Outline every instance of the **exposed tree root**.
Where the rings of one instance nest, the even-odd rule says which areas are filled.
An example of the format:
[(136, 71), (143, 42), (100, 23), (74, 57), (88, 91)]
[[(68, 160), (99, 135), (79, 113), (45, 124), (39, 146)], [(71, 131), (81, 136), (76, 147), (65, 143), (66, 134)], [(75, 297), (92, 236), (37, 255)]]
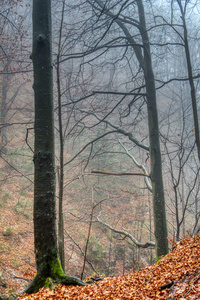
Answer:
[(27, 287), (23, 293), (25, 293), (29, 294), (38, 292), (40, 288), (44, 287), (48, 287), (51, 289), (55, 289), (58, 284), (69, 285), (78, 285), (83, 286), (87, 284), (75, 277), (71, 276), (69, 276), (63, 272), (59, 259), (56, 256), (55, 258), (50, 260), (46, 257), (44, 261), (41, 265), (35, 277), (28, 287)]

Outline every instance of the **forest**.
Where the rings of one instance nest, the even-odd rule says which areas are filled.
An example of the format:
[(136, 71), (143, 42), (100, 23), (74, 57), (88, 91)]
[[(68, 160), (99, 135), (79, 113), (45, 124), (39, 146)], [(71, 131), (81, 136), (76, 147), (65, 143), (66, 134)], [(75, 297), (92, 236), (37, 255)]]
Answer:
[[(32, 4), (24, 0), (3, 0), (0, 9), (0, 221), (0, 287), (10, 288), (10, 295), (20, 288), (28, 293), (36, 292), (41, 287), (47, 285), (47, 279), (51, 277), (58, 283), (70, 285), (85, 285), (89, 279), (125, 276), (157, 262), (174, 249), (183, 239), (196, 236), (200, 231), (199, 163), (200, 159), (199, 107), (200, 13), (200, 3), (196, 0), (122, 0), (86, 0), (82, 1), (62, 0), (33, 0)], [(7, 277), (16, 278), (15, 283), (7, 283)]]

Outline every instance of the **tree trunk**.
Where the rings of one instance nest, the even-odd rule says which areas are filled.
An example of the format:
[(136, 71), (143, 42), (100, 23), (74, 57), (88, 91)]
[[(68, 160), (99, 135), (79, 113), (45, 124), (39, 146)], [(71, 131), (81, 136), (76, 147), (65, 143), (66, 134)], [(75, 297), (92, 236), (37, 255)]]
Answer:
[(8, 77), (9, 75), (5, 73), (8, 72), (8, 65), (7, 63), (4, 69), (5, 74), (3, 74), (2, 79), (2, 88), (0, 106), (0, 122), (2, 126), (1, 125), (0, 134), (0, 152), (6, 153), (7, 151), (6, 147), (7, 143), (7, 137), (6, 126), (3, 126), (6, 124), (7, 106), (7, 101), (8, 83)]
[(34, 85), (35, 107), (35, 137), (34, 164), (35, 168), (34, 187), (34, 233), (35, 251), (37, 271), (37, 275), (25, 292), (30, 293), (37, 292), (41, 287), (46, 285), (49, 281), (49, 277), (57, 283), (70, 284), (84, 284), (75, 277), (70, 277), (64, 274), (63, 270), (60, 263), (57, 246), (56, 225), (55, 177), (54, 156), (54, 143), (53, 88), (53, 74), (51, 28), (51, 0), (33, 0), (33, 44), (32, 55), (34, 71)]
[(144, 9), (142, 0), (136, 0), (138, 8), (139, 22), (138, 28), (142, 39), (143, 49), (143, 54), (141, 48), (134, 39), (123, 21), (109, 11), (105, 9), (105, 6), (101, 0), (95, 0), (99, 7), (116, 22), (123, 31), (127, 39), (134, 51), (141, 68), (143, 69), (146, 87), (148, 119), (150, 151), (151, 167), (151, 175), (152, 185), (153, 201), (154, 225), (156, 244), (156, 255), (159, 257), (168, 253), (167, 225), (165, 207), (164, 190), (162, 174), (162, 166), (160, 146), (159, 136), (158, 115), (157, 111), (156, 92), (154, 76), (151, 59), (150, 46), (146, 25)]
[(187, 5), (186, 4), (184, 10), (180, 0), (177, 0), (177, 2), (179, 6), (181, 14), (181, 18), (183, 23), (184, 36), (183, 38), (185, 51), (187, 66), (188, 76), (189, 80), (191, 97), (192, 103), (193, 114), (195, 133), (195, 141), (197, 148), (198, 156), (200, 162), (200, 134), (199, 125), (198, 114), (197, 103), (195, 87), (193, 76), (193, 73), (191, 60), (190, 51), (188, 39), (187, 27), (185, 17), (186, 9)]
[(142, 0), (137, 0), (138, 9), (139, 15), (140, 25), (139, 27), (143, 43), (144, 49), (144, 73), (146, 86), (148, 118), (149, 130), (150, 155), (151, 161), (151, 174), (153, 197), (154, 221), (154, 226), (156, 242), (156, 252), (157, 258), (168, 253), (167, 225), (166, 218), (165, 205), (164, 192), (162, 172), (162, 166), (160, 146), (159, 136), (158, 115), (157, 110), (156, 93), (154, 75), (152, 67), (151, 57), (150, 50), (150, 45), (147, 31), (146, 26), (144, 10)]
[(61, 44), (62, 32), (64, 13), (65, 4), (65, 0), (63, 0), (62, 14), (60, 27), (59, 38), (58, 46), (57, 61), (57, 79), (58, 101), (58, 115), (59, 131), (60, 153), (60, 161), (59, 176), (58, 180), (59, 180), (59, 206), (58, 233), (58, 247), (60, 259), (63, 270), (65, 270), (65, 261), (64, 240), (64, 228), (63, 207), (63, 200), (64, 178), (64, 137), (63, 133), (62, 114), (62, 102), (60, 76), (60, 58)]

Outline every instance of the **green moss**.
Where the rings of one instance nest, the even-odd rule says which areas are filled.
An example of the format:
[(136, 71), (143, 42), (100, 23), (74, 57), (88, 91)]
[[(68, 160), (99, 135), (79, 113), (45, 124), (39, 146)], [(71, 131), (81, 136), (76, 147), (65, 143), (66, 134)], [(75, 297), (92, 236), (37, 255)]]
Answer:
[(27, 288), (24, 292), (29, 294), (38, 292), (38, 290), (42, 287), (48, 287), (51, 289), (55, 289), (58, 284), (69, 285), (79, 285), (83, 286), (87, 284), (75, 277), (73, 277), (66, 275), (63, 271), (58, 255), (56, 255), (52, 259), (46, 257), (41, 265), (41, 266), (32, 282)]
[(60, 261), (57, 255), (56, 255), (54, 259), (49, 262), (51, 272), (51, 276), (54, 278), (66, 276), (64, 272), (63, 271)]
[(155, 264), (159, 264), (161, 259), (164, 257), (162, 256), (160, 256), (156, 258), (156, 260)]
[(44, 278), (37, 274), (36, 275), (33, 280), (30, 284), (24, 291), (23, 293), (31, 294), (33, 293), (37, 293), (41, 287), (43, 287), (47, 278)]
[(57, 284), (52, 278), (48, 277), (45, 281), (44, 284), (45, 289), (47, 287), (50, 289), (54, 290), (56, 288)]

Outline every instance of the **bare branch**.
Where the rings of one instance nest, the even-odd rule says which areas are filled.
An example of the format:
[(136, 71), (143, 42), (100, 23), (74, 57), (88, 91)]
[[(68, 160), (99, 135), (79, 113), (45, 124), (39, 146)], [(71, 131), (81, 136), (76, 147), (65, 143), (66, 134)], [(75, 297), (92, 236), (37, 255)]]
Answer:
[[(116, 129), (117, 132), (122, 134), (128, 137), (130, 141), (131, 141), (138, 146), (143, 149), (149, 151), (149, 147), (146, 145), (142, 143), (134, 137), (132, 133), (130, 132), (128, 132), (121, 128), (106, 120), (105, 121), (105, 117), (102, 119), (98, 117), (95, 113), (91, 112), (89, 113), (91, 114), (97, 118), (100, 122), (103, 122), (107, 124), (111, 127), (115, 129)], [(86, 111), (80, 110), (81, 112), (85, 112)]]
[(78, 157), (78, 155), (82, 153), (88, 146), (93, 144), (100, 139), (109, 134), (116, 132), (116, 130), (111, 131), (107, 132), (100, 136), (95, 139), (94, 139), (85, 145), (74, 157), (64, 164), (64, 166), (65, 166), (71, 162), (77, 157)]
[(131, 92), (121, 92), (105, 91), (93, 91), (94, 94), (106, 94), (121, 95), (125, 95), (129, 96), (128, 95), (140, 96), (144, 96), (148, 95), (146, 93), (142, 93), (136, 92), (135, 93)]
[(2, 156), (1, 155), (1, 159), (5, 162), (13, 169), (23, 177), (27, 179), (28, 180), (33, 184), (33, 181), (28, 177), (21, 172), (12, 165)]
[[(67, 235), (78, 248), (80, 251), (82, 255), (83, 257), (84, 255), (84, 251), (83, 250), (69, 234), (66, 230), (64, 230), (66, 235)], [(86, 262), (90, 265), (93, 271), (98, 274), (97, 270), (96, 270), (91, 262), (86, 258)]]
[(25, 140), (27, 145), (30, 149), (32, 152), (33, 154), (34, 152), (34, 151), (30, 145), (28, 141), (28, 138), (29, 130), (33, 130), (35, 128), (27, 128), (27, 131)]
[(147, 170), (144, 165), (140, 164), (135, 158), (129, 151), (121, 142), (118, 138), (118, 140), (119, 142), (122, 147), (126, 152), (126, 153), (137, 166), (139, 168), (143, 170), (145, 178), (145, 182), (147, 187), (152, 194), (152, 186), (148, 178), (147, 177), (151, 178), (150, 177), (150, 176), (147, 171)]
[[(187, 78), (172, 78), (167, 81), (164, 81), (166, 82), (156, 79), (154, 80), (157, 82), (162, 84), (158, 87), (156, 88), (159, 89), (166, 85), (167, 84), (171, 83), (169, 82), (178, 81), (189, 81), (189, 77), (185, 77)], [(200, 74), (198, 74), (196, 75), (191, 78), (196, 79), (200, 78)]]
[(106, 175), (119, 176), (145, 176), (150, 178), (150, 175), (147, 174), (134, 172), (135, 173), (131, 172), (125, 172), (119, 173), (109, 172), (97, 170), (92, 170), (91, 173), (100, 174)]
[(119, 230), (114, 228), (110, 225), (100, 220), (98, 216), (97, 218), (98, 222), (106, 227), (112, 231), (116, 233), (118, 233), (122, 235), (126, 238), (127, 237), (137, 246), (142, 248), (155, 247), (155, 242), (151, 241), (144, 243), (139, 242), (133, 235), (123, 230)]

